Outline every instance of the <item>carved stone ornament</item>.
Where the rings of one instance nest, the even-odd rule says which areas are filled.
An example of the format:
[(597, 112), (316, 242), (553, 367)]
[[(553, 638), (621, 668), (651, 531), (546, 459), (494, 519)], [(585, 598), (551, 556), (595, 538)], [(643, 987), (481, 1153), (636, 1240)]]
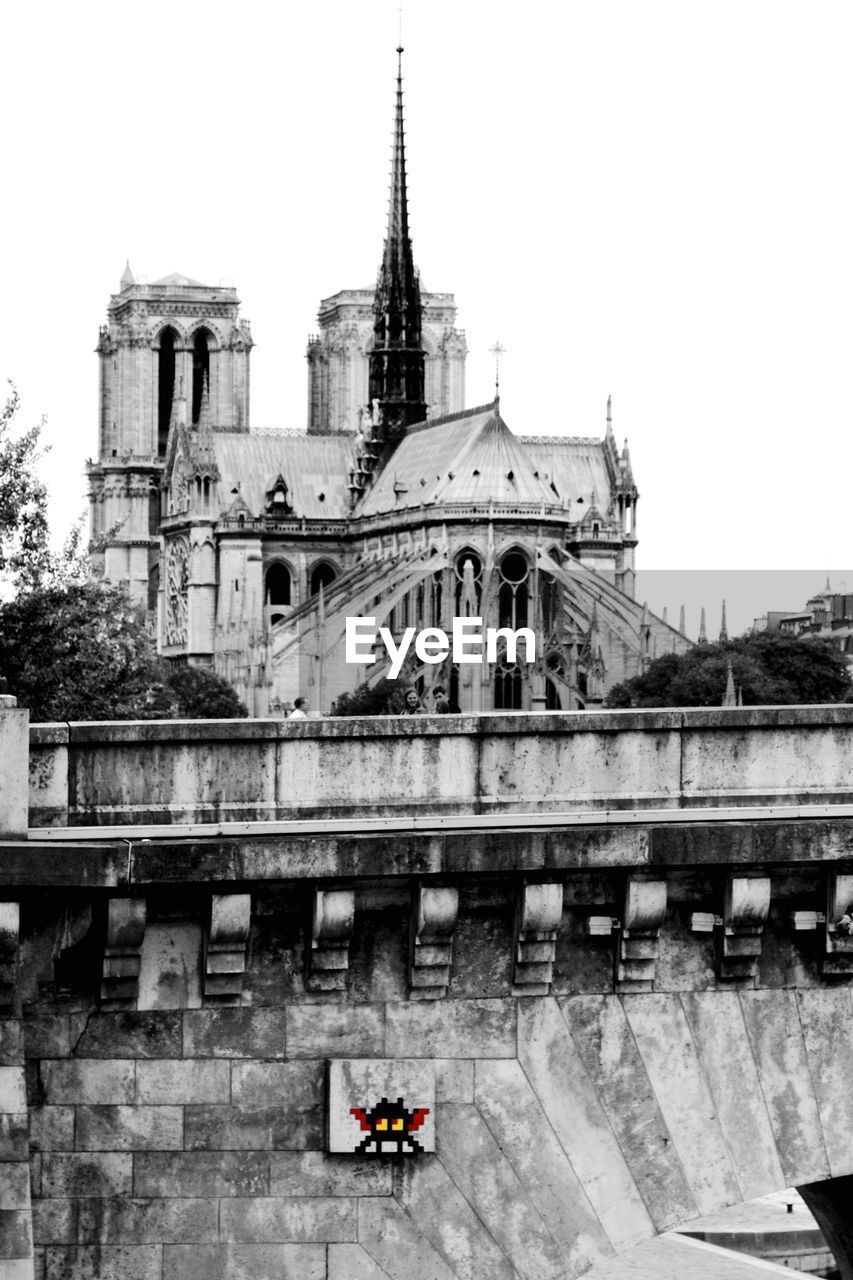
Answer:
[(665, 880), (652, 880), (631, 876), (627, 882), (621, 924), (618, 934), (618, 948), (616, 962), (616, 990), (650, 990), (654, 982), (659, 946), (659, 935), (665, 917), (667, 904), (667, 884)]
[(188, 636), (188, 564), (190, 552), (189, 540), (184, 536), (168, 539), (166, 546), (166, 605), (165, 640), (168, 645), (185, 644)]
[(227, 997), (240, 999), (247, 962), (247, 949), (251, 912), (251, 894), (212, 895), (210, 921), (205, 937), (204, 974), (204, 993), (206, 997)]
[(102, 972), (101, 998), (103, 1007), (110, 1009), (135, 1009), (138, 1001), (141, 964), (141, 953), (146, 927), (146, 900), (142, 898), (110, 898), (107, 910), (107, 929)]
[(722, 926), (718, 934), (718, 977), (728, 980), (751, 979), (755, 976), (757, 960), (761, 953), (763, 931), (769, 912), (771, 883), (769, 877), (730, 874), (726, 886)]
[(838, 977), (853, 975), (853, 876), (830, 869), (827, 874), (827, 901), (825, 917), (825, 939), (821, 969), (824, 976)]
[(517, 995), (545, 995), (549, 993), (556, 950), (556, 940), (563, 909), (563, 882), (524, 883), (521, 887), (517, 901), (514, 956), (513, 992)]
[(411, 997), (415, 999), (436, 999), (446, 995), (450, 979), (454, 933), (457, 924), (459, 897), (457, 889), (450, 887), (433, 887), (418, 885), (414, 895), (411, 929), (410, 978)]
[(341, 992), (345, 990), (347, 973), (349, 965), (349, 950), (354, 920), (354, 890), (315, 890), (308, 964), (308, 987), (314, 991)]

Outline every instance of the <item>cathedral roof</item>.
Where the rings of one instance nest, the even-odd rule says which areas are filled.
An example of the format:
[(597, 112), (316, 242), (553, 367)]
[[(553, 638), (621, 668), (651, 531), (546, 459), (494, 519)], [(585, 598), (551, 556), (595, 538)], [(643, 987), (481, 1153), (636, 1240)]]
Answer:
[(188, 287), (205, 287), (201, 282), (186, 276), (180, 273), (174, 272), (153, 282), (156, 286)]
[(607, 508), (612, 490), (612, 482), (608, 471), (603, 443), (598, 440), (572, 437), (522, 436), (518, 440), (534, 469), (549, 488), (553, 484), (556, 494), (551, 500), (573, 504), (579, 499), (589, 504), (591, 494), (595, 494), (598, 502)]
[(228, 504), (232, 490), (237, 488), (252, 514), (258, 516), (264, 512), (270, 487), (280, 474), (285, 480), (288, 488), (288, 500), (295, 517), (344, 519), (349, 511), (347, 480), (351, 462), (352, 438), (345, 436), (311, 436), (294, 432), (235, 432), (213, 431), (214, 449), (221, 476), (220, 496), (223, 507)]
[(354, 512), (357, 516), (378, 514), (420, 505), (475, 503), (561, 505), (582, 499), (586, 504), (594, 491), (606, 507), (612, 490), (602, 441), (589, 439), (516, 436), (504, 422), (495, 404), (473, 409), (408, 431)]

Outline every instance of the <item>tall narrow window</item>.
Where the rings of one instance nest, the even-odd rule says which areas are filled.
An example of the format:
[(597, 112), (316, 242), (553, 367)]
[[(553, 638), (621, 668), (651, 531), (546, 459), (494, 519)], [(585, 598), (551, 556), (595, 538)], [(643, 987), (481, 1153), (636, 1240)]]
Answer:
[(270, 607), (270, 622), (274, 623), (284, 617), (281, 607), (288, 607), (291, 602), (291, 575), (289, 569), (283, 563), (275, 562), (268, 569), (265, 578), (265, 583), (267, 603)]
[(334, 581), (337, 575), (333, 567), (327, 563), (322, 562), (313, 569), (310, 579), (310, 593), (312, 596), (318, 593), (322, 584), (324, 591)]
[(157, 440), (158, 456), (162, 457), (165, 455), (175, 383), (175, 342), (177, 335), (171, 327), (167, 327), (160, 333), (158, 360), (158, 436)]
[(518, 552), (507, 552), (500, 564), (499, 615), (499, 627), (510, 627), (514, 630), (527, 625), (528, 605), (528, 589), (527, 582), (529, 567), (525, 558)]
[(192, 424), (199, 422), (202, 397), (205, 384), (209, 385), (210, 363), (209, 332), (203, 328), (196, 332), (193, 342), (193, 374), (192, 397)]

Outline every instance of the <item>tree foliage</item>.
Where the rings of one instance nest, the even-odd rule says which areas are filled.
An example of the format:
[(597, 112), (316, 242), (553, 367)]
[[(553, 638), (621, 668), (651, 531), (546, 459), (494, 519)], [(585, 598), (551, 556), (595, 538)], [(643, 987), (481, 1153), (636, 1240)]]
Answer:
[(230, 686), (212, 672), (169, 664), (159, 658), (141, 610), (131, 603), (123, 586), (72, 582), (64, 586), (42, 587), (0, 606), (0, 669), (19, 704), (29, 708), (32, 721), (156, 719), (247, 716), (247, 711)]
[(618, 708), (720, 706), (724, 696), (730, 662), (736, 688), (740, 689), (744, 705), (782, 705), (841, 702), (853, 695), (853, 685), (845, 658), (831, 638), (814, 636), (794, 637), (765, 632), (744, 636), (724, 643), (696, 646), (683, 655), (667, 654), (652, 662), (644, 674), (615, 686), (607, 696), (606, 706)]
[(373, 685), (367, 682), (360, 685), (352, 692), (340, 694), (334, 705), (333, 715), (342, 717), (398, 714), (402, 712), (407, 686), (404, 681), (397, 680), (393, 681), (383, 677)]
[(48, 539), (47, 501), (46, 487), (36, 474), (36, 465), (43, 451), (41, 442), (42, 422), (26, 430), (17, 430), (16, 418), (19, 407), (19, 398), (16, 388), (10, 383), (10, 392), (4, 406), (0, 411), (0, 577), (12, 583), (14, 587), (28, 589), (38, 584), (48, 571), (50, 563)]

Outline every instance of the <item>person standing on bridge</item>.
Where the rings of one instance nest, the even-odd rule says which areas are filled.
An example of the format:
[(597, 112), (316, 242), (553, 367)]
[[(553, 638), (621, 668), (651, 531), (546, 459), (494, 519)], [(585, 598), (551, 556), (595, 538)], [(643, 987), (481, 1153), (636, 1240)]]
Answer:
[(289, 716), (289, 720), (299, 720), (308, 718), (305, 710), (306, 700), (304, 697), (297, 697), (294, 701), (293, 709)]

